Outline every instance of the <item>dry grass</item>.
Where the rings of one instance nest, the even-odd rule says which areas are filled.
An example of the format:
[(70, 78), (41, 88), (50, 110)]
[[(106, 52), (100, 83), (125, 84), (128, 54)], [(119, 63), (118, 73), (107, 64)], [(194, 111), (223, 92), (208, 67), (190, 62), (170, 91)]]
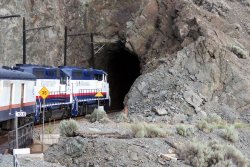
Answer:
[(149, 138), (162, 137), (166, 137), (167, 135), (167, 131), (163, 130), (162, 128), (157, 125), (153, 124), (149, 124), (144, 122), (138, 122), (136, 123), (135, 123), (131, 125), (130, 126), (131, 132), (132, 130), (132, 135), (137, 138)]
[(60, 122), (59, 127), (59, 131), (61, 136), (68, 137), (73, 137), (76, 133), (76, 132), (78, 129), (78, 125), (76, 121), (72, 119), (68, 119), (70, 120), (64, 120)]
[(234, 125), (234, 127), (235, 129), (248, 128), (250, 127), (250, 124), (240, 122), (236, 122)]
[(246, 51), (248, 50), (245, 50), (238, 46), (234, 45), (233, 44), (230, 48), (231, 51), (236, 55), (237, 55), (237, 57), (244, 59), (246, 59), (249, 55), (250, 54)]
[(235, 130), (234, 126), (230, 126), (226, 128), (223, 133), (223, 138), (229, 141), (234, 142), (235, 142), (239, 139), (237, 130)]
[(107, 115), (105, 111), (100, 109), (96, 109), (98, 108), (94, 109), (94, 110), (90, 117), (90, 121), (93, 122), (99, 121), (106, 117), (107, 117)]
[(45, 127), (45, 134), (52, 134), (54, 131), (55, 127), (50, 124), (52, 123), (49, 123), (49, 125)]
[(115, 117), (115, 121), (118, 122), (129, 122), (129, 118), (127, 116), (123, 111), (122, 113), (118, 113)]
[(215, 113), (211, 113), (210, 115), (209, 113), (206, 119), (207, 122), (209, 123), (213, 123), (220, 124), (222, 121), (221, 117), (217, 114)]
[(185, 137), (192, 136), (194, 134), (194, 130), (193, 127), (185, 125), (181, 125), (177, 127), (176, 126), (176, 130), (177, 134), (178, 134)]
[(215, 126), (213, 126), (206, 121), (204, 120), (199, 122), (198, 122), (196, 126), (198, 129), (206, 133), (209, 133), (213, 131), (214, 127)]
[(182, 145), (177, 149), (177, 153), (181, 159), (184, 159), (186, 163), (192, 166), (197, 167), (211, 167), (230, 166), (234, 166), (245, 167), (247, 164), (247, 160), (239, 150), (238, 150), (233, 146), (220, 144), (219, 142), (215, 141), (214, 141), (207, 143), (203, 143), (195, 141), (196, 142), (185, 143), (187, 144)]

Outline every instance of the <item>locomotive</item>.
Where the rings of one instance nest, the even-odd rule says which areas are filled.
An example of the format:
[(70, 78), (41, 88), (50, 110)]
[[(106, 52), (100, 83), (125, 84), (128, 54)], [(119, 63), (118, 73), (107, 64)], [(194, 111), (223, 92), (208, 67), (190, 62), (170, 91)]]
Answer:
[[(15, 112), (21, 111), (26, 112), (27, 116), (19, 121), (19, 123), (24, 123), (31, 120), (35, 123), (42, 122), (43, 117), (41, 111), (45, 111), (45, 121), (83, 115), (87, 113), (88, 108), (93, 107), (100, 106), (107, 110), (110, 102), (109, 89), (109, 85), (107, 81), (107, 73), (101, 70), (94, 69), (90, 68), (91, 69), (69, 66), (61, 66), (57, 67), (28, 64), (18, 64), (14, 67), (10, 68), (0, 68), (0, 124), (2, 129), (13, 129), (14, 124)], [(44, 101), (38, 92), (45, 86), (49, 92), (48, 96)], [(101, 94), (103, 97), (96, 97), (96, 94)]]

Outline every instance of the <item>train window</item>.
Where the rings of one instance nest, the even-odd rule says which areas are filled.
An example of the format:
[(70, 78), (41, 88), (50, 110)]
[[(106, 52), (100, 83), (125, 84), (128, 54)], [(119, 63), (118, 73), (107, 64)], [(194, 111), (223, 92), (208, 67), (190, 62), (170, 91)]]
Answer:
[(88, 70), (84, 70), (83, 75), (84, 73), (84, 78), (83, 79), (87, 80), (91, 80), (92, 78), (92, 73), (93, 75), (92, 71)]
[(94, 74), (94, 76), (95, 80), (102, 81), (102, 74)]
[(60, 84), (66, 84), (67, 78), (66, 76), (62, 77), (60, 79)]
[(53, 79), (55, 76), (55, 71), (53, 70), (46, 70), (45, 72), (46, 78), (51, 79)]
[(82, 72), (83, 71), (74, 70), (72, 73), (72, 79), (82, 79), (82, 75), (83, 77)]
[(42, 70), (35, 69), (34, 68), (33, 73), (36, 77), (38, 79), (44, 79), (44, 71)]
[(60, 78), (60, 70), (58, 68), (56, 71), (56, 78)]
[(107, 82), (107, 75), (103, 74), (104, 80), (104, 82)]
[(23, 107), (24, 101), (24, 96), (25, 88), (25, 84), (23, 82), (21, 85), (21, 109)]
[[(12, 82), (10, 85), (10, 92), (9, 96), (10, 94), (9, 99), (9, 107), (10, 105), (9, 109), (12, 109), (11, 108), (13, 97), (13, 91), (14, 85)], [(11, 111), (12, 110), (10, 110), (10, 111)]]

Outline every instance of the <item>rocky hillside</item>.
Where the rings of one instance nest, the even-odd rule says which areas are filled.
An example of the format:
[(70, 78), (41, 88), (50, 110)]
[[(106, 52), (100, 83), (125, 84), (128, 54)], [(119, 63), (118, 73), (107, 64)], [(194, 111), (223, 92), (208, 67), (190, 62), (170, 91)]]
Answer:
[[(158, 23), (156, 24), (152, 33), (145, 33), (153, 36), (154, 38), (149, 37), (151, 43), (147, 42), (144, 43), (147, 52), (142, 51), (132, 44), (137, 44), (144, 41), (138, 39), (130, 41), (135, 35), (127, 40), (126, 46), (139, 55), (147, 60), (143, 66), (145, 74), (139, 77), (133, 86), (127, 98), (126, 103), (130, 112), (139, 112), (149, 116), (151, 111), (162, 110), (172, 118), (178, 113), (184, 119), (187, 119), (182, 115), (191, 116), (202, 111), (209, 112), (216, 112), (230, 121), (234, 121), (237, 117), (249, 121), (249, 82), (249, 48), (250, 50), (249, 14), (250, 10), (248, 1), (241, 2), (237, 1), (197, 1), (179, 1), (172, 3), (157, 1), (155, 17), (154, 23)], [(161, 11), (165, 11), (172, 10), (171, 14), (162, 14)], [(142, 32), (139, 28), (137, 32)], [(153, 5), (151, 4), (151, 10)]]

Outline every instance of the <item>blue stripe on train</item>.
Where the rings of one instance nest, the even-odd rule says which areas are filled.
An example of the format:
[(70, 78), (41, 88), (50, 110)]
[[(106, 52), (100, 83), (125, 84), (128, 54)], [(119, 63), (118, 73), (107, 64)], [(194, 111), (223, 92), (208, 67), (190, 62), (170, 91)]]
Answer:
[[(46, 100), (45, 98), (45, 103), (48, 104), (63, 103), (65, 103), (70, 102), (70, 98), (47, 98)], [(39, 106), (40, 103), (43, 104), (43, 99), (39, 99), (41, 100), (37, 99), (36, 101), (36, 105), (37, 103)]]
[[(78, 100), (84, 100), (88, 99), (92, 100), (93, 99), (98, 99), (94, 96), (90, 95), (91, 96), (76, 96)], [(104, 96), (101, 98), (99, 99), (106, 98), (106, 96), (105, 96)]]
[[(11, 109), (11, 113), (10, 110), (6, 110), (0, 111), (0, 122), (12, 119), (16, 118), (15, 117), (15, 112), (19, 112), (20, 110), (20, 108), (13, 108), (15, 109)], [(22, 110), (27, 113), (25, 114), (27, 115), (31, 114), (35, 112), (35, 105), (31, 105), (33, 106), (28, 106), (22, 107)]]

